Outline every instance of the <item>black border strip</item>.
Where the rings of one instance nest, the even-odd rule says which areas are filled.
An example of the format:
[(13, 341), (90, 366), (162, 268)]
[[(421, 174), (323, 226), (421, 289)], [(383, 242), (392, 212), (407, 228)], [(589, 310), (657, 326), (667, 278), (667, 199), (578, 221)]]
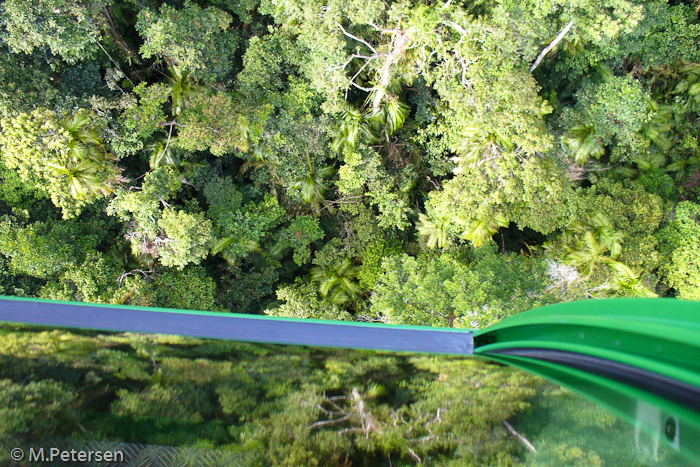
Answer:
[(610, 360), (569, 351), (538, 348), (515, 348), (496, 350), (489, 353), (528, 358), (536, 360), (549, 362), (584, 371), (633, 386), (688, 407), (696, 412), (700, 412), (700, 388), (675, 379), (646, 370)]

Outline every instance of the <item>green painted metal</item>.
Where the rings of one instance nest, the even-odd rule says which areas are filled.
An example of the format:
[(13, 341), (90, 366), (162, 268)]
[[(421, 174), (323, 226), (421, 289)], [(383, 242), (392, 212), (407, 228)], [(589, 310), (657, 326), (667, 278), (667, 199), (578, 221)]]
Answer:
[(498, 350), (517, 348), (539, 348), (573, 352), (597, 357), (621, 363), (662, 375), (700, 388), (700, 303), (667, 299), (607, 299), (564, 303), (528, 311), (507, 319), (487, 329), (475, 331), (475, 351), (476, 355), (491, 356)]
[[(700, 402), (696, 407), (639, 384), (640, 379), (631, 382), (605, 376), (563, 360), (549, 361), (542, 357), (517, 355), (504, 353), (525, 349), (541, 350), (545, 356), (550, 351), (596, 359), (601, 362), (612, 362), (634, 370), (641, 370), (641, 377), (677, 383), (679, 388), (690, 388), (696, 401), (700, 392), (700, 303), (667, 299), (607, 299), (564, 303), (528, 311), (502, 321), (486, 329), (474, 331), (474, 355), (524, 369), (549, 379), (604, 406), (650, 436), (657, 436), (664, 420), (676, 419), (684, 441), (677, 449), (695, 464), (700, 465)], [(428, 327), (383, 325), (363, 323), (291, 319), (228, 314), (232, 318), (254, 319), (250, 326), (256, 327), (264, 321), (330, 324), (357, 329), (380, 328), (419, 331), (445, 331), (445, 337), (457, 333), (470, 334), (470, 330), (441, 329)], [(196, 311), (73, 303), (70, 305), (155, 312), (221, 317), (226, 314)], [(2, 300), (64, 304), (60, 302), (3, 296)], [(415, 332), (416, 339), (422, 333)]]
[[(502, 321), (489, 328), (475, 332), (475, 354), (495, 361), (527, 370), (557, 383), (605, 407), (640, 430), (677, 450), (694, 464), (700, 465), (700, 407), (691, 407), (639, 387), (563, 364), (539, 359), (500, 353), (518, 349), (539, 349), (570, 353), (617, 363), (686, 384), (700, 389), (700, 303), (667, 299), (607, 299), (565, 303), (528, 311)], [(663, 427), (668, 420), (677, 420), (681, 442), (672, 443), (664, 438)]]

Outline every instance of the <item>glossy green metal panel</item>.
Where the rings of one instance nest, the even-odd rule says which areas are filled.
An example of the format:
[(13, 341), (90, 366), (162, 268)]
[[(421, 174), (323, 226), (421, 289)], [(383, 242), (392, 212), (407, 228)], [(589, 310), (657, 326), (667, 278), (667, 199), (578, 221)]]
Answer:
[[(475, 354), (509, 365), (516, 366), (545, 377), (600, 404), (632, 424), (637, 431), (670, 446), (695, 464), (700, 464), (700, 405), (695, 403), (700, 385), (700, 303), (665, 299), (608, 299), (566, 303), (528, 311), (505, 320), (489, 328), (475, 332)], [(577, 368), (575, 360), (582, 358), (614, 367), (627, 368), (632, 376), (626, 380), (624, 374), (599, 374), (594, 370)], [(664, 394), (663, 381), (678, 385), (675, 398)], [(552, 352), (563, 358), (559, 361), (546, 361), (547, 355)], [(675, 437), (668, 437), (667, 425), (676, 424)], [(574, 359), (570, 364), (565, 361), (568, 354)], [(529, 352), (531, 357), (523, 356)]]
[(666, 299), (608, 299), (565, 303), (528, 311), (505, 320), (487, 329), (475, 332), (475, 353), (486, 356), (503, 349), (531, 347), (573, 352), (618, 362), (672, 378), (700, 388), (700, 303)]

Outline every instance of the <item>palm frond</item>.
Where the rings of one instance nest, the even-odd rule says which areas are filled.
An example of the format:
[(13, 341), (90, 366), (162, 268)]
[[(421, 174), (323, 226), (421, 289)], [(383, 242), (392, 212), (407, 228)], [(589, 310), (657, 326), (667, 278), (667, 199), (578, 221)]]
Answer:
[(418, 215), (420, 220), (416, 223), (416, 227), (420, 235), (427, 237), (426, 244), (430, 249), (441, 248), (451, 243), (451, 236), (449, 230), (449, 224), (445, 218), (434, 219), (422, 213)]
[(501, 227), (506, 227), (510, 224), (505, 217), (499, 213), (495, 218), (488, 220), (477, 220), (472, 222), (468, 229), (462, 233), (461, 237), (470, 241), (477, 247), (482, 245), (491, 239), (498, 232)]
[(593, 136), (594, 130), (593, 128), (582, 124), (578, 124), (571, 127), (567, 133), (562, 138), (562, 142), (572, 150), (575, 159), (579, 164), (584, 164), (591, 158), (600, 158), (605, 152), (604, 144), (601, 139)]
[(180, 139), (172, 136), (168, 142), (168, 137), (163, 136), (146, 145), (145, 148), (149, 155), (149, 164), (151, 169), (166, 166), (179, 167), (182, 161), (180, 156), (176, 150)]

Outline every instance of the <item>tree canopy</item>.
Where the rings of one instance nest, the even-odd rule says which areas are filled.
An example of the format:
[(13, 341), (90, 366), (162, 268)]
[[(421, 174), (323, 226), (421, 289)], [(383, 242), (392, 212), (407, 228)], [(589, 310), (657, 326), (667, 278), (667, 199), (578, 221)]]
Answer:
[[(549, 303), (615, 297), (700, 299), (700, 25), (698, 1), (626, 0), (452, 0), (433, 2), (418, 0), (0, 0), (0, 293), (50, 299), (328, 319), (481, 329), (516, 313)], [(247, 446), (268, 442), (269, 465), (377, 465), (375, 452), (401, 453), (393, 466), (428, 457), (441, 465), (515, 465), (501, 425), (528, 396), (529, 388), (510, 386), (511, 377), (497, 372), (483, 378), (487, 388), (505, 387), (506, 400), (487, 415), (482, 410), (488, 396), (468, 388), (469, 404), (453, 402), (448, 417), (461, 426), (480, 416), (488, 420), (470, 439), (450, 438), (444, 426), (425, 428), (448, 391), (438, 384), (442, 375), (459, 385), (482, 368), (420, 359), (401, 362), (414, 370), (405, 398), (393, 405), (381, 399), (379, 386), (358, 386), (351, 374), (365, 363), (329, 361), (308, 390), (271, 388), (261, 381), (248, 396), (219, 383), (193, 387), (180, 379), (202, 377), (187, 362), (158, 359), (164, 343), (133, 344), (164, 372), (145, 375), (145, 362), (114, 352), (102, 373), (123, 371), (131, 385), (120, 390), (105, 389), (113, 414), (135, 418), (152, 409), (162, 417), (222, 418), (236, 425), (230, 436)], [(33, 382), (5, 373), (0, 376), (0, 401), (31, 398), (51, 419), (58, 396), (71, 405), (84, 403), (69, 382)], [(331, 410), (352, 411), (351, 438), (334, 437), (332, 430), (303, 430)], [(567, 457), (566, 441), (545, 447), (543, 458), (569, 465), (600, 465), (595, 454)], [(0, 429), (46, 430), (46, 421), (12, 416), (0, 407)], [(352, 430), (368, 428), (356, 408), (368, 400), (377, 418), (364, 439)], [(374, 361), (384, 382), (391, 379), (393, 364)], [(340, 409), (326, 403), (333, 390), (347, 398)], [(279, 391), (280, 399), (268, 406), (265, 391)], [(342, 450), (355, 449), (355, 458), (337, 458)], [(461, 460), (440, 464), (449, 450)], [(158, 379), (178, 381), (174, 387), (161, 386)], [(243, 427), (246, 410), (256, 421)], [(460, 445), (481, 453), (469, 457)], [(240, 370), (221, 367), (228, 376)], [(307, 408), (284, 411), (303, 402)]]
[[(697, 298), (692, 206), (700, 202), (698, 118), (700, 111), (700, 25), (696, 8), (688, 2), (513, 2), (509, 0), (433, 4), (416, 0), (380, 1), (253, 0), (235, 4), (225, 1), (68, 2), (43, 0), (34, 3), (2, 1), (0, 132), (2, 251), (7, 285), (32, 281), (31, 294), (153, 303), (152, 284), (169, 277), (202, 277), (215, 284), (210, 309), (452, 326), (486, 324), (539, 304), (564, 300), (626, 296)], [(61, 294), (61, 281), (76, 281), (88, 257), (112, 272), (90, 276), (99, 292)], [(61, 232), (93, 223), (109, 225), (95, 244)], [(501, 296), (496, 285), (502, 274), (513, 275), (511, 297)], [(525, 286), (518, 274), (538, 279)], [(45, 290), (41, 281), (60, 281)]]

